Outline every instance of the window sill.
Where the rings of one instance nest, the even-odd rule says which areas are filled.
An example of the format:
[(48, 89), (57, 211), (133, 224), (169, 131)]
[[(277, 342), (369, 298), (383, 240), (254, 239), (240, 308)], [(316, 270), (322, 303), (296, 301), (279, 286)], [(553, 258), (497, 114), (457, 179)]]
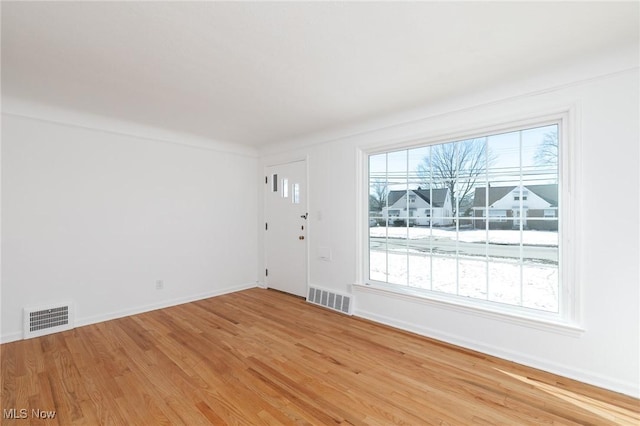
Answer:
[(491, 305), (480, 306), (474, 301), (466, 302), (464, 299), (431, 293), (421, 292), (408, 288), (384, 285), (383, 283), (357, 283), (353, 285), (354, 292), (366, 292), (409, 301), (448, 310), (496, 320), (516, 325), (542, 330), (573, 337), (579, 337), (586, 331), (580, 324), (564, 321), (560, 319), (545, 317), (543, 312), (540, 316), (526, 314), (516, 309), (503, 308)]

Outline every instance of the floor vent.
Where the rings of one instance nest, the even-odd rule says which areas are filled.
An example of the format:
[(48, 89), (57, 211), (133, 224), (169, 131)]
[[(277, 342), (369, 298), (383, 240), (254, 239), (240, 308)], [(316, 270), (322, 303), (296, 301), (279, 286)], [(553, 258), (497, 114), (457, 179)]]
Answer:
[(26, 339), (54, 333), (66, 330), (73, 328), (73, 311), (71, 302), (64, 304), (59, 304), (52, 306), (24, 308), (24, 321), (23, 338)]
[(313, 287), (310, 287), (307, 299), (308, 302), (334, 310), (351, 316), (352, 310), (351, 296)]

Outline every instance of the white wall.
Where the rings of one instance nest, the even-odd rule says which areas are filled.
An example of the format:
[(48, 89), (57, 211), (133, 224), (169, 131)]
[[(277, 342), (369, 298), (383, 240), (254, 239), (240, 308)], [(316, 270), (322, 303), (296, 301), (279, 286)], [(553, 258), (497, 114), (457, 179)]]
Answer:
[[(640, 133), (638, 127), (639, 101), (637, 45), (631, 49), (604, 58), (593, 58), (520, 83), (516, 81), (459, 99), (454, 99), (416, 111), (345, 129), (352, 136), (343, 136), (338, 132), (283, 143), (264, 150), (261, 167), (294, 157), (309, 156), (310, 213), (309, 232), (309, 277), (311, 284), (341, 292), (352, 292), (355, 300), (355, 315), (361, 316), (512, 360), (634, 396), (640, 396), (640, 364), (639, 221), (638, 166)], [(352, 285), (362, 283), (361, 235), (366, 229), (356, 219), (365, 216), (358, 208), (359, 150), (378, 145), (440, 136), (466, 128), (553, 112), (568, 108), (576, 112), (573, 124), (581, 154), (582, 173), (577, 194), (581, 227), (577, 232), (583, 252), (575, 251), (582, 300), (584, 332), (576, 334), (555, 332), (432, 304)], [(317, 256), (319, 247), (330, 247), (334, 256), (330, 263)], [(616, 206), (611, 221), (603, 221), (603, 205)]]
[[(21, 307), (71, 298), (76, 304), (79, 325), (255, 285), (258, 271), (264, 271), (262, 233), (257, 225), (263, 222), (261, 177), (265, 165), (308, 157), (309, 173), (309, 283), (355, 294), (356, 314), (640, 397), (639, 208), (638, 46), (632, 52), (567, 67), (554, 73), (506, 85), (346, 129), (269, 147), (258, 162), (252, 153), (199, 142), (186, 145), (165, 142), (160, 131), (114, 133), (86, 118), (61, 124), (42, 120), (48, 117), (64, 123), (57, 111), (10, 110), (2, 115), (2, 342), (21, 338)], [(559, 334), (351, 286), (362, 282), (361, 239), (358, 218), (358, 151), (371, 146), (444, 135), (463, 126), (470, 128), (523, 115), (541, 114), (562, 107), (575, 107), (582, 156), (580, 238), (583, 251), (578, 260), (586, 331), (578, 336)], [(602, 204), (620, 206), (613, 230), (602, 226)], [(333, 260), (324, 262), (318, 255), (319, 247), (330, 247)], [(155, 280), (164, 280), (166, 289), (155, 291)]]
[[(235, 152), (224, 145), (170, 135), (170, 141), (161, 139), (162, 130), (137, 128), (130, 134), (120, 126), (105, 120), (98, 127), (95, 118), (44, 108), (29, 108), (17, 102), (3, 106), (2, 128), (2, 342), (22, 338), (22, 307), (58, 301), (72, 300), (76, 307), (76, 324), (80, 325), (254, 286), (257, 278), (256, 173), (257, 153), (239, 149)], [(164, 280), (164, 290), (155, 290), (156, 280)], [(53, 117), (62, 123), (43, 120), (42, 116)]]

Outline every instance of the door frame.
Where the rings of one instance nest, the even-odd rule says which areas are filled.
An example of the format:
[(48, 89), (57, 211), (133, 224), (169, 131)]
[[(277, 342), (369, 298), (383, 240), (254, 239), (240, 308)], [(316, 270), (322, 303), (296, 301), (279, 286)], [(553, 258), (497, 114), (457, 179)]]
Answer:
[[(304, 242), (305, 250), (304, 264), (305, 290), (305, 294), (304, 298), (308, 299), (308, 292), (310, 281), (310, 273), (309, 271), (310, 257), (309, 243), (311, 235), (311, 215), (309, 211), (310, 190), (311, 186), (309, 180), (309, 154), (302, 156), (298, 156), (269, 162), (265, 162), (262, 168), (263, 176), (268, 176), (267, 169), (273, 167), (282, 166), (298, 162), (304, 162), (304, 173), (306, 184), (306, 195), (303, 205), (307, 214), (306, 227), (306, 237)], [(265, 225), (268, 221), (267, 200), (268, 185), (262, 188), (262, 209), (263, 213), (260, 227), (262, 234), (263, 258), (262, 262), (263, 266), (260, 273), (263, 288), (269, 288), (267, 282), (266, 269), (268, 269), (267, 258), (267, 242)]]

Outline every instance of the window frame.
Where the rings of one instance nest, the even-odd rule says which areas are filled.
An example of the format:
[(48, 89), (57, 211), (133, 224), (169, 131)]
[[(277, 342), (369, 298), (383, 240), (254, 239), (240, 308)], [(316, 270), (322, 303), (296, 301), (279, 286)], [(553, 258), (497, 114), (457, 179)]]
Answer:
[[(584, 332), (582, 312), (582, 302), (579, 276), (580, 246), (579, 241), (580, 218), (577, 208), (579, 204), (578, 192), (581, 162), (579, 152), (576, 111), (574, 106), (546, 114), (536, 115), (463, 130), (430, 135), (426, 134), (403, 138), (387, 143), (359, 147), (359, 190), (362, 194), (358, 204), (359, 219), (365, 226), (359, 228), (361, 233), (356, 291), (369, 291), (410, 300), (428, 305), (501, 320), (535, 328), (576, 336)], [(487, 136), (552, 124), (558, 124), (559, 149), (558, 176), (560, 214), (558, 223), (559, 237), (559, 278), (558, 313), (539, 311), (510, 305), (416, 289), (408, 286), (389, 284), (369, 279), (369, 230), (368, 226), (369, 156), (378, 154)]]

